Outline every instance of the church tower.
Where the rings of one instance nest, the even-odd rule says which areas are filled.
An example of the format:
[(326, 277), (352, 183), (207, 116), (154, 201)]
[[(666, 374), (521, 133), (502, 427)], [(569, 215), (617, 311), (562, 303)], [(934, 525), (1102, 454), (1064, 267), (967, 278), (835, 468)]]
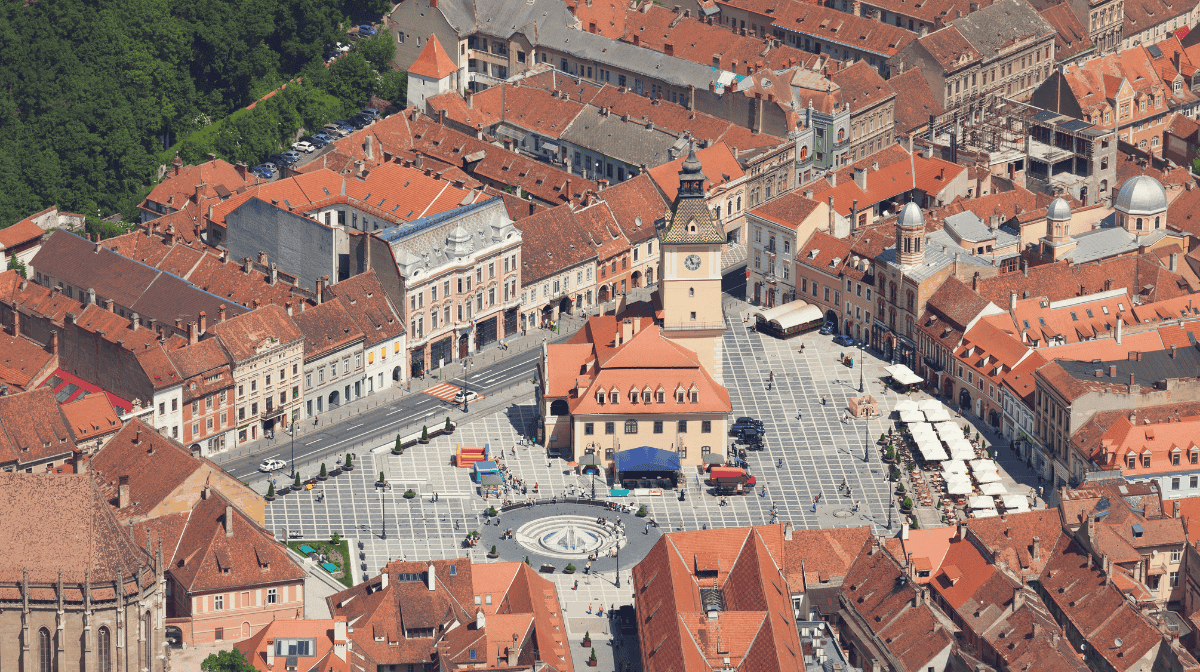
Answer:
[(924, 257), (925, 225), (920, 207), (911, 201), (903, 206), (897, 219), (897, 261), (902, 266), (913, 266), (922, 264)]
[(720, 381), (720, 341), (725, 328), (722, 301), (722, 251), (726, 241), (722, 223), (711, 212), (706, 201), (705, 188), (706, 177), (693, 147), (682, 164), (679, 174), (680, 186), (670, 213), (658, 230), (661, 261), (659, 295), (663, 311), (664, 335), (697, 352), (704, 366), (714, 378)]

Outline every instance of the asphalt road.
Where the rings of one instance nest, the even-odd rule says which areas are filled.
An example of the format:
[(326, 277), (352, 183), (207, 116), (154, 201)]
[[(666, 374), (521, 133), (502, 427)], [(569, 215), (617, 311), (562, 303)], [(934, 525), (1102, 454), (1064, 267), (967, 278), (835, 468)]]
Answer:
[[(350, 419), (303, 435), (294, 442), (296, 464), (318, 461), (331, 456), (343, 456), (349, 446), (386, 437), (390, 439), (402, 428), (421, 421), (428, 425), (441, 424), (447, 415), (457, 420), (463, 414), (460, 406), (424, 393), (416, 393), (399, 398), (394, 404), (374, 408)], [(540, 348), (534, 348), (511, 358), (468, 372), (465, 381), (467, 388), (488, 398), (492, 393), (533, 378), (541, 352)], [(276, 479), (290, 472), (292, 448), (286, 440), (251, 454), (232, 459), (220, 466), (240, 480), (247, 481), (258, 473), (258, 465), (263, 459), (274, 457), (289, 463), (288, 468), (276, 473)], [(461, 387), (464, 382), (463, 377), (453, 377), (443, 381)], [(313, 476), (302, 472), (303, 477)], [(326, 460), (331, 464), (337, 460)]]

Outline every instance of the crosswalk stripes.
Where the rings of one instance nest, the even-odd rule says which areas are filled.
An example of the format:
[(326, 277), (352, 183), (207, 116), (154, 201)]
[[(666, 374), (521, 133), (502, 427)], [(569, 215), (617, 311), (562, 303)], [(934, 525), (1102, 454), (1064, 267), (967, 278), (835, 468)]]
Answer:
[(460, 391), (460, 387), (447, 383), (442, 383), (424, 391), (424, 393), (446, 401), (453, 401), (455, 394)]
[[(448, 383), (442, 383), (424, 391), (424, 393), (448, 402), (454, 402), (454, 397), (462, 388)], [(471, 399), (472, 402), (484, 399), (484, 395), (477, 395)]]

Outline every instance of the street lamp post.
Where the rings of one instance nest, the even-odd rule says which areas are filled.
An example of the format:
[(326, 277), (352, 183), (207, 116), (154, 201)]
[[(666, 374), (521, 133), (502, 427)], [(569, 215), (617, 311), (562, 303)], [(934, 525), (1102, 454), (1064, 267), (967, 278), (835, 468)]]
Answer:
[(617, 541), (616, 552), (616, 576), (615, 587), (619, 588), (621, 587), (619, 557), (620, 540), (619, 537)]
[(289, 427), (290, 445), (292, 477), (295, 478), (297, 472), (296, 471), (294, 463), (294, 438), (295, 426), (293, 421)]
[(860, 377), (859, 393), (864, 392), (864, 383), (863, 360), (862, 362), (863, 354), (863, 341), (859, 338), (859, 343), (860, 355), (859, 359)]
[(889, 501), (889, 515), (887, 528), (890, 530), (892, 529), (892, 521), (893, 511), (895, 507), (894, 501)]

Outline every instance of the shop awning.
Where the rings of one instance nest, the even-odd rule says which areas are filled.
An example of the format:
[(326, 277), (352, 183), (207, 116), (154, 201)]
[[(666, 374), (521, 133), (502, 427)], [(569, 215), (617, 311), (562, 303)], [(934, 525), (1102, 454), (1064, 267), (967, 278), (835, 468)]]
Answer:
[(559, 150), (559, 146), (553, 143), (547, 142), (541, 143), (541, 148), (551, 153), (557, 153)]
[(923, 381), (921, 377), (917, 375), (908, 367), (902, 364), (896, 364), (885, 368), (885, 372), (901, 385), (908, 385), (917, 384)]
[(896, 404), (894, 410), (901, 413), (908, 411), (916, 411), (919, 409), (916, 401), (909, 399), (903, 399)]
[(638, 448), (619, 451), (616, 455), (616, 469), (621, 472), (671, 472), (678, 471), (680, 467), (679, 455), (672, 451), (643, 446)]

